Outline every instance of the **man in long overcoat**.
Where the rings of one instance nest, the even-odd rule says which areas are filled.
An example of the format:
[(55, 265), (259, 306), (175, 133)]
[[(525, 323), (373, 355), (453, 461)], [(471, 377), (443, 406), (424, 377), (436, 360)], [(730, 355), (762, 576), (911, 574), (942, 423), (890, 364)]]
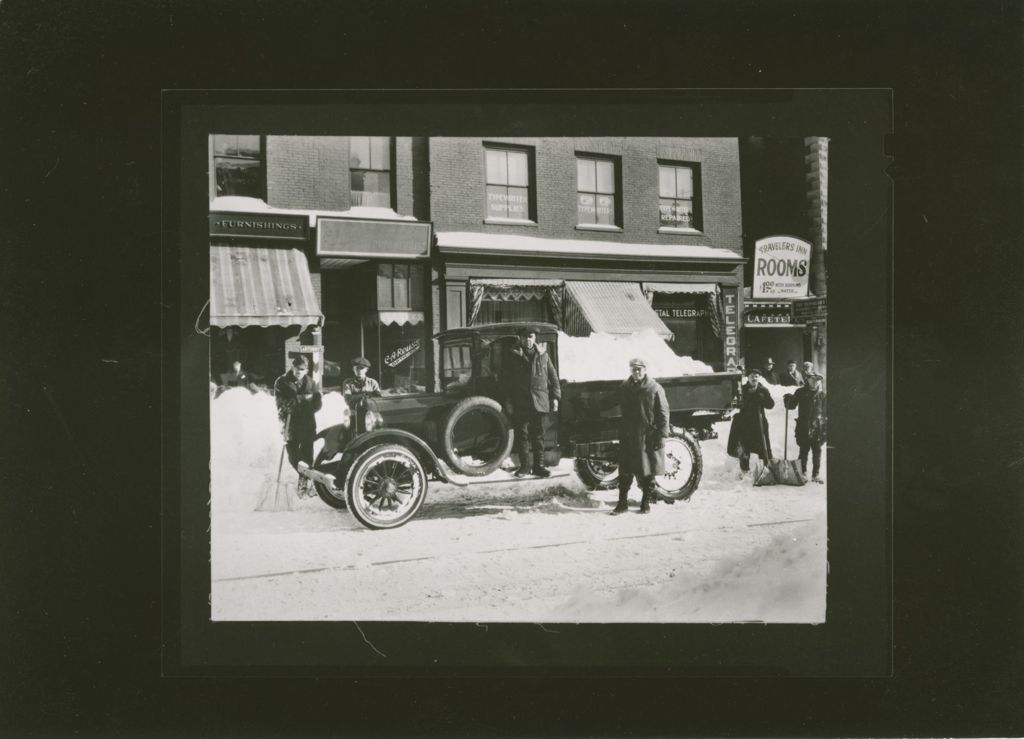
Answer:
[(742, 409), (733, 419), (727, 445), (727, 455), (739, 458), (741, 474), (750, 471), (750, 454), (757, 454), (765, 464), (772, 456), (767, 420), (764, 411), (773, 408), (775, 403), (769, 391), (763, 383), (760, 369), (754, 368), (749, 371), (747, 380), (742, 389)]
[(533, 457), (532, 474), (547, 478), (551, 473), (545, 468), (544, 453), (544, 431), (543, 420), (546, 413), (558, 411), (561, 390), (558, 376), (550, 357), (537, 344), (537, 329), (525, 326), (520, 332), (520, 342), (510, 350), (503, 366), (505, 399), (505, 412), (512, 420), (514, 431), (514, 447), (519, 459), (520, 467), (516, 472), (516, 476), (524, 476), (531, 471), (527, 461), (528, 448), (532, 446)]
[(664, 440), (670, 433), (670, 412), (665, 392), (661, 385), (647, 374), (646, 361), (641, 358), (634, 358), (629, 362), (630, 376), (619, 388), (615, 396), (621, 411), (619, 439), (619, 476), (618, 480), (619, 500), (612, 514), (616, 515), (626, 512), (628, 508), (628, 492), (635, 477), (642, 491), (640, 513), (646, 514), (654, 496), (655, 476), (665, 472)]
[(798, 416), (795, 431), (795, 437), (800, 450), (799, 457), (802, 471), (806, 476), (809, 451), (813, 453), (812, 481), (822, 483), (820, 475), (821, 449), (826, 437), (827, 423), (826, 396), (821, 387), (822, 375), (814, 373), (806, 378), (806, 384), (798, 388), (794, 393), (784, 396), (784, 403), (788, 409), (798, 409)]
[[(276, 379), (274, 386), (275, 399), (279, 417), (284, 425), (287, 453), (290, 465), (297, 471), (299, 460), (311, 465), (313, 461), (313, 445), (316, 432), (316, 422), (314, 414), (322, 408), (322, 390), (308, 373), (308, 365), (305, 359), (300, 356), (293, 360), (291, 369)], [(299, 475), (299, 495), (312, 494), (309, 488), (309, 479)]]

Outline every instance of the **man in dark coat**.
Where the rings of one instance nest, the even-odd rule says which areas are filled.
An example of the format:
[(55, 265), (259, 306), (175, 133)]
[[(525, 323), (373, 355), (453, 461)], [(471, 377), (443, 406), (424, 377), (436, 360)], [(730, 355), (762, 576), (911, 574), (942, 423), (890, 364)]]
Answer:
[(798, 416), (795, 429), (795, 437), (800, 450), (799, 457), (802, 471), (806, 476), (809, 451), (813, 453), (812, 482), (823, 483), (820, 474), (821, 449), (826, 437), (827, 425), (826, 395), (821, 387), (822, 375), (814, 373), (806, 378), (806, 384), (800, 387), (793, 393), (784, 396), (784, 404), (789, 410), (798, 409)]
[(550, 357), (537, 346), (537, 329), (530, 327), (521, 329), (519, 343), (511, 349), (504, 363), (503, 385), (505, 393), (505, 413), (511, 417), (514, 429), (514, 447), (521, 463), (515, 476), (523, 476), (531, 472), (526, 459), (528, 447), (532, 445), (533, 459), (532, 474), (547, 478), (551, 473), (545, 468), (544, 453), (544, 433), (543, 418), (549, 412), (557, 412), (561, 389), (558, 376)]
[(779, 383), (783, 386), (799, 386), (803, 384), (804, 379), (801, 373), (797, 368), (797, 364), (795, 360), (788, 360), (786, 371), (781, 375)]
[(628, 492), (635, 477), (642, 491), (640, 514), (647, 514), (654, 495), (655, 476), (665, 472), (664, 440), (670, 433), (669, 407), (664, 388), (647, 374), (646, 361), (641, 358), (634, 358), (629, 362), (630, 376), (619, 388), (615, 397), (621, 411), (619, 438), (619, 453), (618, 502), (611, 514), (618, 515), (628, 510)]
[(763, 381), (760, 369), (754, 368), (749, 371), (747, 380), (742, 389), (742, 406), (740, 412), (733, 418), (727, 445), (727, 455), (739, 458), (741, 474), (748, 472), (750, 468), (750, 454), (757, 454), (765, 464), (772, 456), (767, 420), (764, 411), (773, 408), (775, 403)]
[(773, 385), (777, 385), (780, 384), (780, 379), (778, 374), (774, 368), (774, 362), (772, 358), (768, 356), (763, 370), (762, 375), (766, 382)]
[[(315, 412), (322, 408), (322, 396), (320, 388), (308, 373), (308, 364), (304, 358), (298, 357), (292, 361), (291, 370), (280, 376), (275, 382), (274, 391), (279, 417), (285, 428), (286, 446), (289, 462), (297, 472), (299, 460), (311, 466), (313, 459), (313, 445), (316, 432)], [(308, 479), (300, 475), (298, 492), (301, 497), (312, 493)]]

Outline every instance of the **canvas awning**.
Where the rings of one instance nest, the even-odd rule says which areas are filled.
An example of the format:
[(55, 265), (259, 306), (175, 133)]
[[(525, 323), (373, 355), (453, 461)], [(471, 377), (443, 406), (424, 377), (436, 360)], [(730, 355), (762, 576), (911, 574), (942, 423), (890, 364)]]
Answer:
[(565, 307), (565, 330), (572, 336), (587, 336), (593, 332), (607, 333), (614, 335), (628, 335), (651, 328), (664, 339), (671, 340), (672, 332), (650, 306), (637, 282), (601, 282), (567, 281), (565, 285), (566, 294)]
[(423, 323), (425, 319), (425, 315), (423, 311), (400, 310), (379, 310), (364, 315), (363, 320), (364, 325), (375, 325), (379, 324), (385, 326), (396, 325), (400, 326), (409, 325), (419, 325)]
[(210, 246), (210, 325), (221, 327), (319, 325), (324, 321), (313, 286), (306, 258), (298, 249), (261, 248), (242, 246)]

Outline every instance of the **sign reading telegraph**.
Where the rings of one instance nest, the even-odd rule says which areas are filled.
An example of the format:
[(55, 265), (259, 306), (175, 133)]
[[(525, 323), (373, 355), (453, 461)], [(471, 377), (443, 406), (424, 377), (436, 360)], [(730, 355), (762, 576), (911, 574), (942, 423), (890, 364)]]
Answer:
[(771, 236), (756, 241), (753, 274), (752, 297), (769, 299), (782, 298), (802, 298), (807, 296), (808, 292), (810, 265), (811, 243), (789, 236)]

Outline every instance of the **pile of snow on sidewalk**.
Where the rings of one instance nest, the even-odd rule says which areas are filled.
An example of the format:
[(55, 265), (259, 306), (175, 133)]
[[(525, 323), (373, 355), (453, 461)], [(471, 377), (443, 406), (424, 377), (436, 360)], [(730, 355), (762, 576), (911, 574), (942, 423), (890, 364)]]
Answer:
[[(265, 486), (276, 481), (284, 440), (274, 397), (266, 392), (251, 393), (247, 388), (230, 388), (210, 402), (210, 450), (211, 490), (215, 492), (212, 503), (216, 509), (250, 509), (257, 504)], [(349, 412), (342, 394), (333, 392), (323, 396), (323, 408), (316, 414), (317, 430), (340, 423), (348, 424)], [(298, 476), (285, 459), (282, 469), (282, 481), (294, 482)]]
[(625, 380), (629, 375), (628, 361), (635, 357), (641, 357), (647, 362), (647, 373), (653, 377), (670, 377), (714, 372), (709, 365), (685, 356), (677, 356), (665, 341), (650, 328), (628, 336), (619, 336), (602, 333), (593, 333), (588, 337), (572, 337), (559, 331), (559, 371), (562, 378), (569, 382), (581, 382), (601, 380)]

